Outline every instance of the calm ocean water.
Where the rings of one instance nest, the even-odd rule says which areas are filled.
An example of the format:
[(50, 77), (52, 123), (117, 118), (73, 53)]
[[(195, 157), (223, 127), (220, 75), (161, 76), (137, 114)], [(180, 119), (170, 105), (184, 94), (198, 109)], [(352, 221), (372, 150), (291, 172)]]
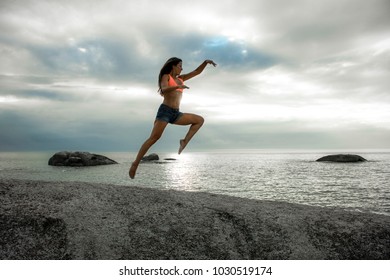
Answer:
[[(174, 154), (159, 154), (161, 160), (157, 163), (145, 163), (140, 165), (135, 180), (128, 179), (128, 169), (135, 156), (135, 153), (99, 153), (117, 161), (118, 165), (77, 168), (48, 166), (47, 162), (53, 153), (0, 153), (0, 178), (54, 181), (72, 181), (106, 183), (121, 185), (137, 186), (186, 191), (207, 192), (254, 199), (284, 201), (309, 205), (324, 206), (335, 206), (354, 211), (371, 212), (390, 215), (390, 152), (355, 152), (366, 158), (369, 162), (348, 164), (315, 162), (319, 157), (332, 153), (326, 152), (278, 152), (252, 151), (228, 152)], [(164, 158), (176, 158), (172, 161), (164, 160)]]

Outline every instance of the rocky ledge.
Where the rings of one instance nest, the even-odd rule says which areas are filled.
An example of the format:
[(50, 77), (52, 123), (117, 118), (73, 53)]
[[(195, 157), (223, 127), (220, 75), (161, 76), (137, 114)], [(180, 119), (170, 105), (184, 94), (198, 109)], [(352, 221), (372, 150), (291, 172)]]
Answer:
[(328, 161), (329, 162), (339, 162), (343, 163), (354, 162), (363, 162), (367, 161), (366, 159), (358, 155), (350, 154), (339, 154), (335, 155), (330, 155), (322, 157), (316, 160), (319, 162), (324, 162)]
[(54, 166), (70, 166), (74, 167), (89, 166), (106, 165), (113, 164), (117, 164), (117, 162), (102, 155), (94, 154), (87, 152), (71, 152), (63, 151), (55, 154), (49, 159), (48, 164)]
[(261, 201), (204, 193), (170, 191), (135, 187), (88, 183), (5, 180), (0, 179), (0, 259), (157, 259), (301, 259), (390, 259), (390, 216), (345, 211), (338, 209), (314, 207), (281, 202)]

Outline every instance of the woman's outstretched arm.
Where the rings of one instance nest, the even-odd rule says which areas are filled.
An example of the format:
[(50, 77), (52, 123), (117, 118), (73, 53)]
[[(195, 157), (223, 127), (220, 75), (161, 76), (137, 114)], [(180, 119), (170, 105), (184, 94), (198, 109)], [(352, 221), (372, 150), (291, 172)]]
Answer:
[(190, 79), (202, 73), (205, 68), (208, 64), (212, 64), (215, 68), (217, 64), (214, 61), (210, 60), (205, 60), (202, 64), (193, 71), (187, 74), (180, 75), (181, 78), (185, 81)]

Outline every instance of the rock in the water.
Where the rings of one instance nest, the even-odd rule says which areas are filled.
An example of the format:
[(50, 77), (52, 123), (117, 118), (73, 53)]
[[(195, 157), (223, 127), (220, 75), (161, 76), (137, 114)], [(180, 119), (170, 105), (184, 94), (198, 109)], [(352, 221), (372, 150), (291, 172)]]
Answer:
[(340, 162), (344, 163), (351, 162), (361, 162), (368, 161), (362, 157), (358, 155), (350, 154), (338, 154), (336, 155), (330, 155), (319, 158), (319, 159), (316, 160), (320, 162), (326, 161), (335, 162)]
[(154, 161), (159, 160), (159, 156), (157, 154), (153, 153), (147, 156), (144, 156), (142, 159), (142, 161)]
[(63, 151), (55, 154), (50, 158), (48, 164), (54, 166), (70, 166), (74, 167), (89, 166), (106, 165), (113, 164), (117, 164), (117, 162), (106, 157), (101, 155), (96, 154), (92, 154), (88, 152), (71, 152)]

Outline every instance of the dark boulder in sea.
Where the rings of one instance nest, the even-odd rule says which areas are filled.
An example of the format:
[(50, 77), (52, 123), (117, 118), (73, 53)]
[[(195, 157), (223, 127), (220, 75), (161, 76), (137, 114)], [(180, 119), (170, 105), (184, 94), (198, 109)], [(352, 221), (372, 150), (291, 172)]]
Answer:
[(117, 162), (102, 155), (94, 154), (87, 152), (71, 152), (63, 151), (55, 154), (50, 158), (48, 164), (54, 166), (70, 166), (74, 167), (89, 166), (106, 165), (113, 164), (117, 164)]
[(366, 159), (358, 155), (350, 154), (339, 154), (335, 155), (330, 155), (322, 157), (316, 160), (316, 161), (321, 162), (339, 162), (343, 163), (356, 162), (362, 162), (367, 161)]
[(152, 154), (145, 156), (142, 158), (142, 161), (154, 161), (159, 160), (159, 156), (157, 154), (153, 153)]

